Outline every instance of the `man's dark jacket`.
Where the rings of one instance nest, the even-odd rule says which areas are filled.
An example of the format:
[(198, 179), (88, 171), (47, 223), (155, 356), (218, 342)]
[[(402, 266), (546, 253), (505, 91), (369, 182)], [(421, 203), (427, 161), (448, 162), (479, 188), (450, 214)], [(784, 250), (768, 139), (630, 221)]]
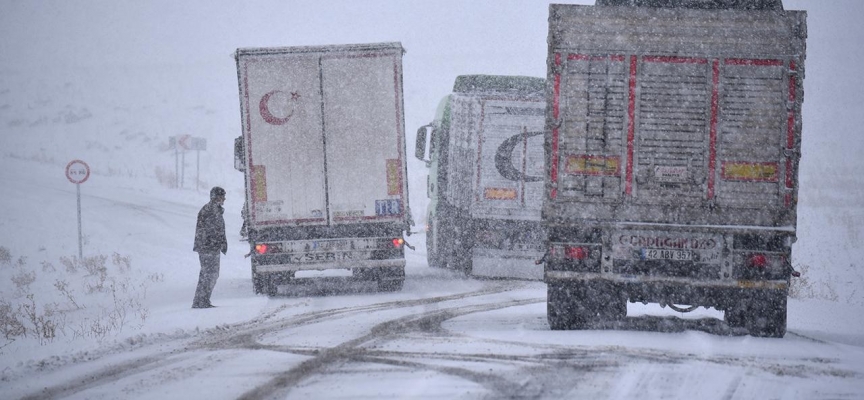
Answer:
[(223, 215), (224, 211), (223, 207), (211, 201), (203, 206), (198, 214), (193, 252), (208, 252), (212, 253), (219, 252), (227, 253), (227, 242), (225, 232), (225, 227)]

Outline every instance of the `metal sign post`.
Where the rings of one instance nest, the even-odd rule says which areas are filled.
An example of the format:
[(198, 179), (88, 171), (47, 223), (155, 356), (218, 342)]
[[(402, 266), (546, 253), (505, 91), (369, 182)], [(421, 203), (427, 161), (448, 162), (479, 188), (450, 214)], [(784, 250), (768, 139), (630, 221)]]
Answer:
[(206, 150), (206, 138), (193, 137), (190, 135), (169, 136), (169, 148), (175, 149), (175, 187), (182, 188), (185, 186), (185, 154), (187, 150), (196, 150), (196, 192), (200, 183), (200, 151)]
[(84, 182), (89, 178), (90, 172), (89, 166), (84, 162), (80, 160), (73, 160), (67, 164), (65, 171), (66, 176), (68, 180), (76, 185), (77, 211), (79, 259), (83, 259), (83, 242), (81, 216), (81, 205), (80, 184)]

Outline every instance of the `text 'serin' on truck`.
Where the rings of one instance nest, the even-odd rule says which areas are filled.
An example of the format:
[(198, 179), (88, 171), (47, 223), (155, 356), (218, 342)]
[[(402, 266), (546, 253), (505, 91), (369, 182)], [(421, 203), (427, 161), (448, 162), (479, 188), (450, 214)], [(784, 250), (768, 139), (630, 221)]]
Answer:
[(429, 171), (427, 194), (431, 200), (427, 217), (427, 241), (429, 266), (454, 268), (478, 276), (542, 279), (543, 269), (534, 262), (541, 257), (546, 234), (540, 219), (540, 209), (542, 204), (544, 162), (542, 145), (546, 103), (544, 95), (545, 85), (543, 78), (512, 76), (468, 75), (457, 77), (452, 93), (442, 100), (432, 123), (418, 129), (415, 157), (426, 161)]
[(780, 0), (716, 1), (663, 0), (599, 1), (596, 6), (550, 5), (547, 92), (548, 102), (545, 142), (547, 184), (543, 212), (549, 235), (544, 277), (548, 285), (548, 321), (553, 330), (591, 327), (595, 321), (625, 317), (627, 301), (660, 303), (686, 312), (700, 306), (723, 310), (728, 327), (748, 330), (751, 335), (782, 337), (786, 330), (787, 294), (792, 270), (791, 251), (796, 238), (797, 203), (807, 14), (801, 11), (784, 11)]
[(243, 134), (237, 146), (237, 165), (245, 172), (247, 232), (251, 250), (252, 277), (256, 293), (276, 294), (279, 285), (287, 283), (298, 271), (338, 269), (349, 270), (356, 279), (377, 280), (380, 290), (399, 290), (403, 285), (405, 264), (403, 231), (410, 233), (411, 219), (407, 192), (402, 77), (402, 46), (398, 43), (375, 44), (241, 49), (236, 50)]

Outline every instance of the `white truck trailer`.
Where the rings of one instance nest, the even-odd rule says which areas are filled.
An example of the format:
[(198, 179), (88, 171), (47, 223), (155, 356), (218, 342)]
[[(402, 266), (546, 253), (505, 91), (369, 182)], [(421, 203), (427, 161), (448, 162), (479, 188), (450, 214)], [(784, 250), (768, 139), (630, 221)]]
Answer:
[(410, 233), (411, 218), (408, 203), (404, 133), (402, 71), (403, 49), (399, 43), (272, 48), (243, 48), (236, 51), (242, 123), (242, 140), (236, 148), (239, 169), (245, 172), (246, 216), (254, 289), (256, 293), (277, 294), (278, 286), (291, 280), (297, 271), (338, 269), (349, 270), (356, 279), (377, 280), (381, 290), (400, 290), (404, 279), (404, 232)]
[(544, 162), (542, 145), (546, 103), (544, 96), (545, 81), (541, 78), (514, 76), (466, 75), (457, 77), (452, 94), (445, 97), (439, 105), (434, 121), (418, 130), (415, 157), (427, 162), (429, 169), (427, 192), (430, 202), (427, 218), (427, 250), (429, 266), (454, 268), (476, 276), (543, 279), (543, 267), (534, 262), (543, 255), (543, 242), (547, 236), (539, 217), (542, 203)]
[(784, 11), (779, 0), (698, 1), (686, 0), (599, 0), (596, 6), (550, 5), (546, 132), (547, 183), (543, 214), (549, 233), (544, 278), (548, 285), (548, 321), (552, 329), (591, 328), (597, 322), (625, 317), (627, 301), (660, 303), (686, 312), (702, 305), (725, 311), (725, 320), (731, 328), (746, 328), (752, 335), (782, 337), (785, 333), (788, 286), (792, 275), (791, 250), (795, 241), (807, 14), (801, 11)]

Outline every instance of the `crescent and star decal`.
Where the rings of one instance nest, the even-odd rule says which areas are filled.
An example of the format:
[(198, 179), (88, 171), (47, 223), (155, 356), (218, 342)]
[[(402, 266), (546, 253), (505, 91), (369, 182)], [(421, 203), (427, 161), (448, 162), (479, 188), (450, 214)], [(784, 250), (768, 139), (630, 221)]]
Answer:
[[(272, 114), (269, 109), (269, 101), (272, 96), (278, 93), (285, 93), (279, 90), (274, 90), (265, 94), (261, 99), (259, 103), (259, 110), (264, 121), (272, 125), (282, 125), (288, 122), (294, 113), (294, 108), (292, 107), (289, 113), (284, 117), (277, 117)], [(294, 102), (298, 101), (301, 96), (296, 92), (291, 92), (291, 96), (290, 100)]]
[(538, 132), (524, 132), (513, 136), (504, 141), (498, 148), (495, 157), (495, 164), (496, 168), (502, 177), (514, 181), (535, 182), (543, 180), (543, 176), (530, 176), (525, 174), (521, 171), (513, 166), (512, 154), (516, 146), (531, 137), (542, 135), (542, 131)]

